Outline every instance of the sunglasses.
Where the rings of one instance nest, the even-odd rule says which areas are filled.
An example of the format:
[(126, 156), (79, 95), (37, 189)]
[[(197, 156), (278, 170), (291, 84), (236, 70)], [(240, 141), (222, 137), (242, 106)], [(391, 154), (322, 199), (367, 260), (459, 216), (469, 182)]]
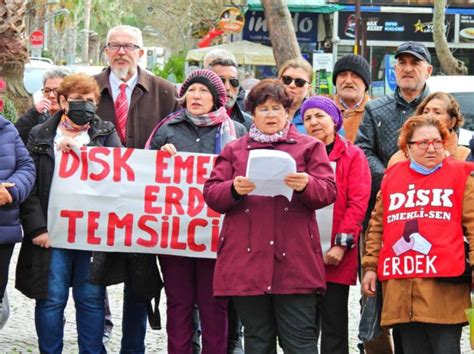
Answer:
[(293, 78), (290, 76), (286, 76), (286, 75), (281, 77), (281, 81), (286, 85), (288, 86), (289, 85), (294, 81), (295, 82), (295, 86), (301, 88), (307, 83), (309, 83), (309, 82), (301, 78)]
[(239, 79), (235, 78), (228, 78), (220, 77), (225, 86), (226, 82), (227, 81), (228, 81), (232, 87), (236, 88), (240, 86), (240, 84)]

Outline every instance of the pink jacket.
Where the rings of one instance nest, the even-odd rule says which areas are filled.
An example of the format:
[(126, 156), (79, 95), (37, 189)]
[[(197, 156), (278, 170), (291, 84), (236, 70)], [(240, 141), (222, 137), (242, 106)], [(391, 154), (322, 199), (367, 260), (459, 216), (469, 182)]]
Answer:
[[(248, 134), (226, 146), (218, 157), (213, 171), (204, 188), (204, 198), (211, 208), (225, 215), (223, 226), (218, 243), (217, 260), (214, 275), (214, 296), (240, 296), (261, 295), (266, 293), (281, 294), (301, 294), (325, 291), (325, 275), (319, 235), (314, 211), (335, 201), (336, 191), (333, 173), (323, 145), (320, 141), (298, 133), (295, 127), (291, 125), (287, 140), (283, 142), (264, 144), (253, 141)], [(289, 153), (297, 162), (297, 171), (309, 173), (309, 182), (302, 193), (294, 192), (291, 203), (283, 196), (272, 197), (246, 196), (235, 199), (230, 190), (235, 176), (245, 175), (249, 151), (253, 149), (275, 149)]]
[(336, 162), (336, 177), (337, 195), (333, 214), (332, 245), (336, 245), (336, 234), (353, 235), (353, 248), (347, 248), (341, 263), (337, 266), (325, 265), (326, 275), (326, 281), (331, 282), (348, 285), (352, 285), (356, 284), (358, 257), (358, 244), (363, 222), (370, 197), (371, 185), (371, 176), (369, 166), (365, 155), (361, 149), (342, 137), (336, 135), (335, 145), (329, 156), (330, 160)]

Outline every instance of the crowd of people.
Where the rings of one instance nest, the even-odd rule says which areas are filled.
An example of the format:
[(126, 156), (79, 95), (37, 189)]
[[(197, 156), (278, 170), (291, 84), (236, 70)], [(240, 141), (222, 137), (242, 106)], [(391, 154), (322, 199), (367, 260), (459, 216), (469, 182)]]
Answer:
[[(381, 296), (381, 317), (370, 324), (382, 326), (381, 335), (363, 343), (365, 353), (443, 354), (460, 352), (461, 329), (467, 322), (464, 310), (470, 307), (471, 272), (474, 250), (474, 152), (458, 144), (458, 134), (464, 120), (457, 101), (448, 93), (430, 92), (425, 82), (433, 71), (429, 49), (419, 42), (402, 43), (395, 54), (396, 92), (374, 99), (369, 98), (371, 78), (369, 63), (360, 55), (345, 54), (333, 66), (334, 97), (312, 96), (313, 68), (302, 57), (283, 63), (276, 78), (253, 80), (247, 92), (242, 87), (237, 62), (231, 53), (221, 50), (211, 51), (204, 60), (204, 68), (190, 72), (177, 93), (174, 85), (138, 67), (138, 60), (144, 55), (142, 34), (138, 28), (121, 25), (109, 30), (104, 52), (110, 66), (94, 77), (69, 73), (60, 68), (45, 72), (41, 99), (14, 124), (0, 117), (0, 330), (6, 321), (6, 289), (9, 267), (15, 243), (22, 242), (16, 269), (16, 288), (35, 301), (35, 323), (40, 353), (61, 353), (63, 349), (64, 313), (71, 287), (75, 304), (78, 348), (80, 353), (104, 353), (113, 323), (105, 287), (124, 282), (121, 353), (144, 353), (147, 322), (153, 329), (162, 328), (158, 308), (162, 287), (166, 294), (166, 328), (168, 353), (276, 353), (279, 345), (285, 353), (349, 353), (348, 304), (350, 286), (356, 284), (359, 273), (364, 297)], [(215, 259), (165, 255), (79, 251), (51, 247), (48, 231), (48, 206), (57, 151), (69, 153), (74, 146), (97, 146), (160, 150), (173, 155), (183, 152), (218, 154), (210, 177), (205, 183), (203, 193), (207, 206), (224, 215)], [(262, 149), (285, 153), (295, 162), (296, 172), (287, 173), (282, 182), (290, 189), (293, 197), (256, 195), (256, 182), (246, 175), (250, 153)]]

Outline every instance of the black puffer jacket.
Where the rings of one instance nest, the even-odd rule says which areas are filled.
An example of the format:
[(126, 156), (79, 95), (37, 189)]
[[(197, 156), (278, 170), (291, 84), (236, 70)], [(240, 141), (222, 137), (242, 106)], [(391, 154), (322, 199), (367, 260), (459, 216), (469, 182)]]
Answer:
[(413, 102), (407, 103), (400, 94), (398, 87), (394, 94), (390, 94), (367, 102), (365, 109), (365, 113), (355, 142), (364, 152), (368, 160), (372, 178), (372, 182), (371, 197), (366, 217), (366, 225), (372, 209), (375, 203), (375, 197), (380, 188), (381, 182), (388, 162), (394, 153), (398, 151), (398, 139), (400, 130), (405, 121), (412, 116), (420, 102), (428, 95), (429, 90), (426, 84), (424, 90)]
[[(63, 111), (60, 111), (44, 123), (35, 127), (31, 131), (27, 147), (34, 162), (37, 172), (37, 176), (34, 189), (30, 196), (21, 206), (21, 218), (25, 236), (22, 243), (16, 271), (16, 288), (28, 297), (38, 299), (47, 297), (47, 286), (50, 258), (50, 249), (45, 249), (33, 244), (31, 239), (47, 231), (47, 214), (49, 198), (54, 169), (54, 138)], [(108, 283), (112, 284), (124, 281), (125, 271), (124, 266), (112, 266), (104, 262), (113, 262), (119, 264), (125, 264), (121, 262), (117, 262), (114, 257), (106, 257), (100, 253), (96, 252), (93, 258), (91, 276), (101, 280), (108, 279)], [(118, 147), (122, 146), (119, 138), (112, 123), (102, 121), (97, 115), (93, 120), (88, 132), (91, 138), (90, 146), (97, 146)], [(97, 271), (104, 271), (108, 270), (113, 272), (106, 276)], [(117, 259), (122, 256), (118, 254)]]
[[(177, 151), (214, 154), (216, 132), (219, 126), (212, 126), (196, 127), (186, 116), (184, 108), (172, 118), (165, 122), (156, 132), (151, 142), (150, 149), (155, 150), (168, 143), (172, 143), (176, 147)], [(246, 134), (246, 130), (243, 125), (235, 121), (233, 121), (235, 127), (237, 139)]]
[(236, 103), (233, 108), (232, 113), (230, 117), (233, 120), (240, 123), (241, 124), (245, 127), (248, 132), (253, 122), (252, 116), (241, 109), (241, 107)]
[(15, 126), (17, 129), (22, 140), (26, 146), (31, 129), (35, 126), (43, 123), (50, 118), (49, 112), (39, 113), (34, 106), (25, 113), (15, 122)]

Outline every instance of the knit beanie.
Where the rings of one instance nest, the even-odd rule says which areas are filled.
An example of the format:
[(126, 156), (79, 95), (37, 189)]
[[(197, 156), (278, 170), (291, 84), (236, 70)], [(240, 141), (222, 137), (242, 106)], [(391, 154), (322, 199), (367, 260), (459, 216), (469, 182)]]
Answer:
[(226, 89), (220, 77), (212, 71), (205, 69), (198, 69), (191, 72), (187, 77), (181, 86), (179, 96), (183, 97), (186, 92), (191, 85), (195, 83), (199, 83), (204, 85), (208, 88), (212, 95), (215, 108), (217, 109), (225, 105), (227, 101), (227, 94)]
[(326, 97), (322, 96), (312, 96), (304, 101), (302, 105), (300, 110), (303, 121), (304, 119), (305, 112), (309, 109), (315, 108), (320, 109), (327, 113), (332, 119), (336, 127), (335, 130), (337, 132), (339, 131), (342, 125), (343, 121), (343, 117), (341, 112), (334, 102), (330, 99)]
[(333, 83), (335, 86), (337, 76), (340, 72), (348, 70), (353, 72), (357, 74), (364, 81), (367, 91), (369, 87), (371, 82), (370, 75), (370, 68), (369, 64), (365, 58), (360, 55), (351, 54), (347, 54), (340, 58), (336, 63), (334, 67), (333, 74)]

